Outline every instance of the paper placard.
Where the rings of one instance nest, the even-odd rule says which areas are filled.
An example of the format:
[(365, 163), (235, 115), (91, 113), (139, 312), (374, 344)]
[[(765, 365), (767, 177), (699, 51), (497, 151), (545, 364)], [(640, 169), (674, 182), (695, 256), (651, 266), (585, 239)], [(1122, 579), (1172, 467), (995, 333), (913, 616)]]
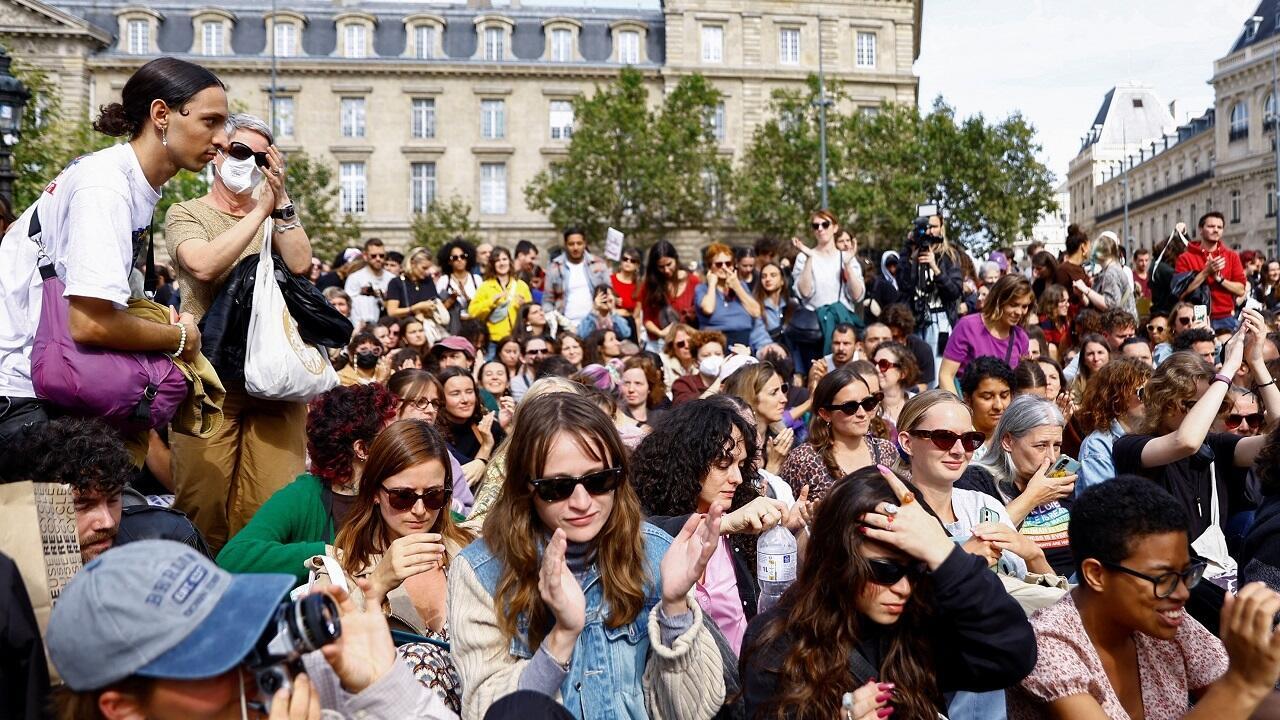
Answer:
[(621, 260), (625, 236), (622, 232), (610, 227), (606, 234), (605, 251), (604, 255), (608, 260), (616, 262)]

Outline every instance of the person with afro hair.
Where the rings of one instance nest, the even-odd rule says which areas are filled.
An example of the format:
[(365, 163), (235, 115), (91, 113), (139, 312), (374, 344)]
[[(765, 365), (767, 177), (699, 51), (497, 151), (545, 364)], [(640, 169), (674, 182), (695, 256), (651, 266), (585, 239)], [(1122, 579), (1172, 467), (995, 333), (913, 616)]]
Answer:
[(310, 401), (307, 423), (308, 452), (311, 462), (310, 470), (271, 496), (247, 525), (225, 545), (216, 558), (220, 566), (234, 573), (286, 573), (294, 575), (301, 584), (309, 575), (304, 561), (313, 556), (325, 554), (325, 545), (331, 544), (354, 503), (363, 466), (374, 439), (383, 428), (395, 420), (400, 402), (382, 383), (335, 388)]

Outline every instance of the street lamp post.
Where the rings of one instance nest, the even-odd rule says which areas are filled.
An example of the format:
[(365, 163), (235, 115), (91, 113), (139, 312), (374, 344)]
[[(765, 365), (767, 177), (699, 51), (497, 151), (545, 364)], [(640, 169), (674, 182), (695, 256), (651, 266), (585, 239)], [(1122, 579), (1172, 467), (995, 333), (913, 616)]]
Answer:
[(815, 103), (819, 109), (820, 173), (820, 207), (828, 210), (829, 190), (827, 159), (827, 137), (826, 114), (828, 106), (833, 104), (826, 94), (825, 89), (825, 78), (823, 58), (822, 35), (821, 19), (820, 18), (818, 35), (819, 71), (818, 75), (819, 87), (819, 96)]
[(0, 194), (12, 209), (13, 183), (16, 177), (12, 165), (12, 150), (19, 140), (23, 110), (30, 96), (29, 92), (23, 83), (10, 72), (11, 57), (0, 46)]

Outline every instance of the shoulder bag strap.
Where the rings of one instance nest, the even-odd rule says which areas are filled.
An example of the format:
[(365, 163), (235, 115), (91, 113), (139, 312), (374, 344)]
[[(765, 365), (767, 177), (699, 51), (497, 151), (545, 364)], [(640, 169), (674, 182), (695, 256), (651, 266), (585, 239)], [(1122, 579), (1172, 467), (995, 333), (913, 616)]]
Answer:
[(1010, 363), (1015, 341), (1016, 333), (1016, 327), (1011, 326), (1004, 360), (1007, 366)]
[(148, 234), (148, 242), (145, 267), (144, 272), (144, 292), (148, 298), (154, 297), (155, 292), (157, 288), (157, 276), (155, 270), (154, 243), (154, 217), (150, 224)]

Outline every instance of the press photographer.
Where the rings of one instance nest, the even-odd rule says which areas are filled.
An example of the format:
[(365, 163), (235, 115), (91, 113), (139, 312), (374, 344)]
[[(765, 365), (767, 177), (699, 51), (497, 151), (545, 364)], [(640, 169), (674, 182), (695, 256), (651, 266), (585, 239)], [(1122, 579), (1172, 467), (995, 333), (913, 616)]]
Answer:
[(962, 276), (959, 252), (947, 242), (942, 216), (933, 205), (919, 206), (919, 215), (902, 251), (897, 273), (898, 285), (904, 301), (909, 301), (916, 319), (916, 333), (928, 343), (935, 355), (935, 367), (940, 367), (942, 354), (957, 316), (958, 304), (962, 294)]

